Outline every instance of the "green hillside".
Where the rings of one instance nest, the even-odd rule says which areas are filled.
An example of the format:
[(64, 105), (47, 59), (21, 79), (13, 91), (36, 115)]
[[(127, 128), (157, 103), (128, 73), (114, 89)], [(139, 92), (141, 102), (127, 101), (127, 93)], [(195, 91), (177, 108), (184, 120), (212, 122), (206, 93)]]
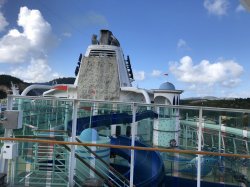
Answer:
[[(20, 92), (20, 93), (28, 86), (32, 84), (30, 83), (25, 82), (18, 78), (8, 75), (0, 75), (0, 99), (2, 99), (6, 98), (8, 93), (11, 93), (11, 83), (12, 83), (18, 87)], [(48, 82), (42, 83), (45, 84), (51, 84), (49, 85), (58, 84), (73, 84), (75, 80), (75, 78), (71, 77), (64, 77), (62, 78), (55, 79), (53, 80)], [(41, 92), (37, 91), (32, 91), (27, 95), (34, 95), (41, 94)], [(39, 84), (41, 84), (40, 82)]]
[(213, 107), (228, 108), (248, 109), (250, 109), (250, 98), (237, 98), (233, 99), (229, 99), (231, 100), (224, 99), (208, 100), (204, 99), (196, 100), (181, 100), (180, 104), (183, 105), (201, 106)]
[(18, 78), (8, 75), (0, 75), (0, 99), (6, 98), (7, 97), (7, 93), (10, 93), (11, 87), (11, 83), (12, 83), (18, 86), (18, 87), (21, 93), (27, 86), (31, 85), (30, 84), (25, 82)]

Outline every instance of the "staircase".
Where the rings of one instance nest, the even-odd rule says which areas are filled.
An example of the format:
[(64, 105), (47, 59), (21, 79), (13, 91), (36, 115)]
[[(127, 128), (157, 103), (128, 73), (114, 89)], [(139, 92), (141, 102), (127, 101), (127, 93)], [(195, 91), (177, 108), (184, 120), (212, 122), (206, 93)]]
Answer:
[[(19, 172), (14, 183), (21, 184), (24, 186), (61, 186), (68, 186), (68, 159), (68, 155), (69, 157), (68, 151), (64, 148), (58, 145), (42, 144), (35, 143), (32, 147), (32, 157), (29, 163), (25, 163), (24, 166), (19, 164), (19, 168), (26, 166), (23, 172)], [(28, 160), (25, 161), (28, 162)]]
[[(20, 143), (19, 147), (21, 156), (16, 163), (16, 172), (14, 180), (14, 185), (28, 186), (49, 187), (69, 187), (69, 157), (71, 152), (71, 148), (66, 145), (61, 145), (45, 143)], [(129, 182), (124, 176), (119, 173), (97, 155), (90, 148), (86, 147), (84, 148), (90, 153), (92, 157), (87, 159), (83, 159), (75, 152), (76, 164), (77, 166), (75, 170), (74, 177), (74, 187), (81, 187), (85, 184), (92, 183), (103, 184), (103, 186), (112, 187), (129, 187)], [(42, 139), (60, 140), (67, 139), (67, 135), (62, 136), (62, 134), (57, 136), (55, 133), (47, 132), (42, 132), (36, 133), (37, 135), (31, 138)], [(96, 159), (96, 164), (94, 168), (90, 163), (92, 159)], [(89, 174), (91, 172), (95, 174), (96, 178), (91, 178)]]

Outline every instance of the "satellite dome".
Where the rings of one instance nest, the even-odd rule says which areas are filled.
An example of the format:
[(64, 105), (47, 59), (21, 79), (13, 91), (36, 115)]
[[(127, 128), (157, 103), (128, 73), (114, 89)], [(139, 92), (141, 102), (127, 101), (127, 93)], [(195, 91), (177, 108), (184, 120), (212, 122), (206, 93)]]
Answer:
[(99, 136), (96, 130), (91, 128), (86, 128), (88, 129), (83, 130), (80, 135), (79, 138), (81, 141), (89, 142), (93, 141), (97, 141), (99, 140)]
[(175, 90), (175, 87), (172, 83), (168, 82), (164, 82), (166, 83), (162, 83), (159, 88), (161, 90)]

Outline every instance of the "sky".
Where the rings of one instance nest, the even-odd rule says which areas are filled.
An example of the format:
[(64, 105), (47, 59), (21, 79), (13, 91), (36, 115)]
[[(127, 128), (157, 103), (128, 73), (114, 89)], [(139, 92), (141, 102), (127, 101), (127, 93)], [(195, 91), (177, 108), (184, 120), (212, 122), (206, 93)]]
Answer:
[(19, 78), (27, 82), (45, 82), (60, 77), (74, 77), (74, 73), (80, 52), (84, 54), (91, 41), (92, 34), (99, 34), (100, 29), (109, 29), (119, 41), (125, 56), (129, 54), (135, 78), (133, 86), (149, 89), (158, 89), (161, 83), (168, 81), (174, 84), (176, 89), (184, 91), (182, 98), (206, 96), (227, 97), (238, 97), (245, 98), (250, 97), (250, 15), (250, 11), (237, 0), (190, 0), (186, 1), (180, 0), (171, 1), (161, 0), (128, 0), (124, 1), (114, 0), (52, 0), (0, 0), (0, 74), (8, 74)]

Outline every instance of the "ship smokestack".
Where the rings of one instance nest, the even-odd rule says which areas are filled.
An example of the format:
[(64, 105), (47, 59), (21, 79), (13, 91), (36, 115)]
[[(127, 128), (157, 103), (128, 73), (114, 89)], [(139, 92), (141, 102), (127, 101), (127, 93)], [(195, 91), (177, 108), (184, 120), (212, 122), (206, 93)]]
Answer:
[(111, 31), (107, 30), (100, 30), (100, 42), (99, 40), (100, 45), (110, 45), (111, 43), (111, 36), (113, 35)]

